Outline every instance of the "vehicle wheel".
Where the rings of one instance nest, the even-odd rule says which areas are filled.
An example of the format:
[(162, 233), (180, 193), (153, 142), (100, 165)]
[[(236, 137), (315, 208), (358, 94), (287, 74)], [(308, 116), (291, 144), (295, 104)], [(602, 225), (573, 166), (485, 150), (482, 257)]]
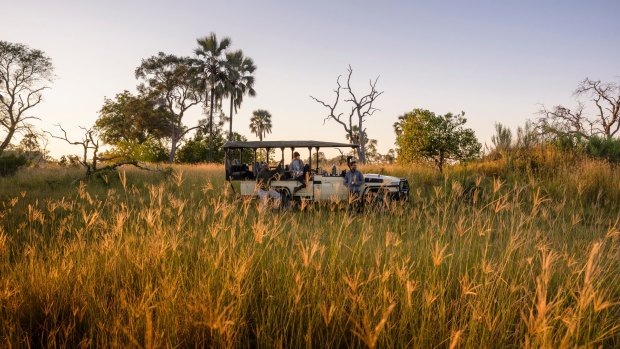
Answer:
[(292, 196), (289, 190), (285, 189), (281, 189), (277, 191), (279, 192), (281, 197), (280, 202), (280, 209), (286, 210), (292, 207), (294, 203)]

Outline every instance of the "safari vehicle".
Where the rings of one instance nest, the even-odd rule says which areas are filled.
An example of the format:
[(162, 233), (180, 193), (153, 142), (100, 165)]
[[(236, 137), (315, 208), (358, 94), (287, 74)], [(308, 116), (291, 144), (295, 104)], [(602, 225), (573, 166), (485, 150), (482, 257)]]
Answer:
[[(281, 160), (277, 166), (269, 166), (269, 170), (278, 173), (270, 183), (270, 188), (280, 193), (284, 203), (292, 201), (299, 202), (303, 200), (314, 202), (328, 201), (333, 202), (347, 202), (349, 198), (349, 191), (345, 184), (344, 177), (348, 169), (338, 168), (339, 164), (335, 164), (328, 172), (319, 167), (318, 155), (321, 148), (359, 148), (358, 144), (353, 144), (317, 141), (256, 141), (240, 142), (235, 141), (225, 143), (223, 147), (226, 154), (225, 165), (226, 179), (236, 193), (246, 197), (258, 196), (258, 189), (256, 179), (262, 166), (268, 166), (257, 161), (257, 150), (266, 149), (268, 155), (270, 150), (281, 150)], [(409, 192), (409, 185), (407, 179), (377, 174), (364, 174), (364, 184), (360, 187), (363, 200), (407, 200)], [(307, 149), (309, 153), (309, 162), (306, 166), (307, 172), (304, 180), (296, 180), (285, 158), (285, 150), (290, 150), (286, 159), (292, 159), (295, 149)], [(253, 151), (253, 162), (249, 164), (243, 162), (243, 157), (251, 159)], [(312, 168), (313, 149), (315, 157), (315, 169)], [(351, 160), (349, 156), (347, 163)]]

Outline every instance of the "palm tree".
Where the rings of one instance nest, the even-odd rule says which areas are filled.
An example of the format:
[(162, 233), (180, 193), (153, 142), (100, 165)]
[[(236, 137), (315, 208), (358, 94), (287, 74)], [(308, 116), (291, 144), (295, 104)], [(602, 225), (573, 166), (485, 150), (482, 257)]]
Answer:
[(226, 92), (230, 99), (230, 112), (229, 135), (229, 140), (232, 140), (233, 136), (233, 129), (232, 125), (233, 121), (233, 115), (241, 105), (243, 101), (243, 96), (246, 94), (253, 97), (257, 94), (253, 88), (255, 80), (253, 74), (256, 68), (252, 59), (244, 56), (242, 50), (237, 51), (226, 54), (227, 72)]
[[(218, 41), (215, 33), (211, 33), (209, 36), (197, 39), (197, 43), (199, 47), (195, 49), (195, 53), (198, 58), (198, 68), (202, 74), (202, 78), (205, 90), (205, 93), (210, 93), (209, 132), (210, 136), (209, 141), (209, 161), (213, 162), (213, 148), (212, 144), (213, 134), (213, 110), (215, 103), (215, 97), (220, 98), (221, 92), (225, 90), (224, 86), (226, 79), (226, 64), (224, 58), (224, 53), (231, 44), (231, 39), (226, 37)], [(206, 105), (208, 98), (205, 98)]]
[[(253, 115), (250, 120), (250, 125), (249, 125), (251, 132), (255, 134), (259, 139), (262, 142), (267, 133), (271, 133), (272, 122), (271, 121), (271, 115), (267, 110), (258, 109), (253, 112)], [(266, 154), (266, 161), (269, 161), (269, 151)]]
[(259, 139), (262, 142), (267, 133), (271, 133), (272, 122), (271, 121), (271, 114), (265, 110), (260, 109), (253, 112), (253, 115), (250, 121), (250, 125), (249, 125), (251, 132), (255, 134)]

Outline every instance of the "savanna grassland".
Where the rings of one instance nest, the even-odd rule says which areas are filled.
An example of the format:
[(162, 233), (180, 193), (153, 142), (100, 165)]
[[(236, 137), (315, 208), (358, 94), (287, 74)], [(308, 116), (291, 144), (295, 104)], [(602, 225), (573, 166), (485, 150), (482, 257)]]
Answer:
[(255, 202), (235, 198), (223, 180), (222, 166), (177, 166), (171, 175), (129, 169), (72, 185), (80, 170), (63, 168), (25, 169), (12, 178), (0, 178), (0, 339), (2, 347), (339, 347), (552, 348), (620, 347), (620, 170), (602, 162), (584, 160), (568, 165), (533, 171), (513, 171), (500, 162), (452, 168), (443, 176), (427, 168), (390, 166), (362, 169), (408, 177), (413, 189), (408, 203), (377, 212), (351, 215), (332, 206), (308, 206), (292, 211), (258, 210)]

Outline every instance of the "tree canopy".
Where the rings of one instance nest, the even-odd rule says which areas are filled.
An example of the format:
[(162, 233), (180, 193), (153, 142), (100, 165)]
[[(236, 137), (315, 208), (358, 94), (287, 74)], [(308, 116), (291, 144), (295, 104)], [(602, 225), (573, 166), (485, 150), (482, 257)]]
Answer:
[(141, 95), (135, 96), (128, 91), (124, 91), (116, 95), (114, 99), (105, 99), (104, 104), (100, 111), (100, 117), (96, 120), (96, 125), (100, 132), (102, 140), (106, 143), (112, 145), (116, 145), (122, 142), (131, 142), (140, 144), (146, 141), (150, 138), (167, 138), (171, 136), (173, 118), (167, 110), (155, 100), (149, 96)]
[(271, 118), (271, 114), (266, 110), (259, 109), (254, 111), (249, 125), (251, 132), (255, 134), (259, 139), (261, 142), (266, 135), (266, 134), (271, 133), (272, 123)]
[(0, 41), (0, 156), (8, 146), (16, 133), (22, 131), (29, 131), (30, 127), (27, 120), (36, 119), (36, 117), (30, 114), (31, 110), (42, 101), (42, 93), (53, 79), (53, 67), (51, 59), (41, 50), (34, 49), (22, 44)]
[(142, 161), (164, 161), (168, 158), (169, 154), (164, 148), (163, 140), (169, 140), (172, 134), (174, 118), (167, 109), (150, 96), (146, 95), (133, 96), (128, 90), (116, 95), (114, 99), (106, 98), (104, 104), (99, 113), (95, 126), (102, 141), (115, 147), (108, 153), (125, 158)]
[(420, 160), (433, 162), (442, 173), (445, 164), (451, 162), (472, 160), (480, 154), (481, 145), (478, 141), (473, 130), (462, 127), (466, 122), (463, 113), (455, 115), (451, 113), (444, 115), (437, 115), (429, 110), (421, 109), (416, 109), (400, 117), (398, 122), (394, 126), (397, 137), (396, 141), (399, 163), (409, 163)]
[[(198, 48), (194, 50), (197, 58), (193, 61), (199, 73), (198, 75), (205, 93), (209, 93), (210, 97), (209, 110), (209, 161), (213, 162), (213, 113), (215, 104), (225, 94), (227, 77), (225, 55), (226, 51), (231, 44), (231, 39), (225, 36), (220, 42), (214, 32), (205, 37), (197, 39)], [(205, 97), (205, 110), (208, 98)]]
[(203, 90), (197, 78), (197, 72), (193, 66), (190, 58), (165, 54), (161, 52), (157, 55), (143, 60), (135, 72), (136, 77), (142, 81), (138, 88), (141, 94), (152, 96), (164, 107), (171, 117), (170, 142), (171, 146), (169, 156), (169, 163), (174, 160), (178, 144), (186, 133), (202, 126), (186, 127), (183, 123), (184, 114), (190, 108), (203, 102)]
[(253, 75), (256, 68), (252, 59), (244, 56), (242, 50), (237, 51), (226, 54), (226, 82), (225, 89), (230, 101), (229, 126), (229, 140), (233, 140), (233, 115), (242, 104), (244, 95), (248, 95), (253, 97), (257, 94), (254, 88), (255, 79)]

